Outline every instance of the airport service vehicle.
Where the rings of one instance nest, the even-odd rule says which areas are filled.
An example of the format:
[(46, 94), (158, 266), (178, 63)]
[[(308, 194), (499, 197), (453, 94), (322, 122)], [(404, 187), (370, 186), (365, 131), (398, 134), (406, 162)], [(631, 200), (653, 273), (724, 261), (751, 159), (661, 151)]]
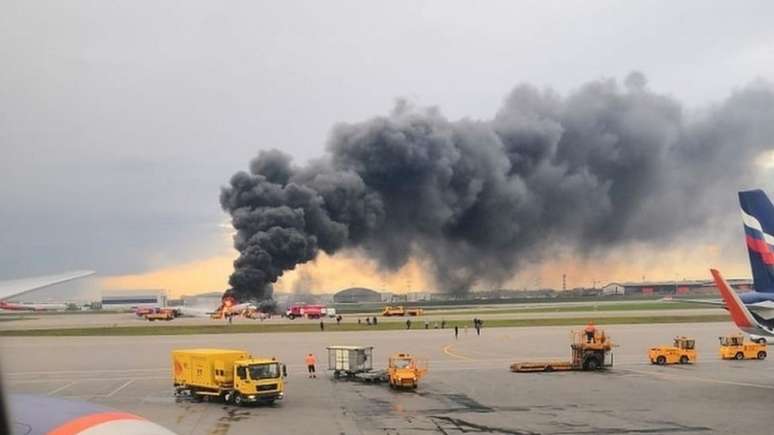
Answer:
[(511, 372), (544, 372), (581, 370), (590, 371), (608, 368), (613, 366), (614, 359), (612, 350), (614, 346), (613, 342), (602, 329), (596, 329), (593, 339), (589, 341), (584, 331), (571, 331), (571, 360), (567, 361), (518, 362), (511, 365)]
[(405, 310), (406, 315), (411, 316), (419, 316), (423, 314), (424, 312), (422, 308), (416, 307), (410, 307)]
[(141, 317), (143, 318), (148, 314), (154, 313), (157, 310), (153, 307), (139, 307), (135, 308), (134, 312), (137, 317)]
[(659, 346), (650, 348), (648, 356), (651, 363), (660, 365), (671, 364), (682, 364), (695, 363), (697, 358), (697, 353), (695, 349), (695, 339), (681, 336), (675, 337), (673, 346)]
[(427, 372), (427, 364), (423, 362), (419, 362), (413, 355), (405, 353), (397, 353), (390, 356), (388, 363), (388, 381), (391, 388), (407, 388), (416, 389), (420, 380)]
[(286, 366), (273, 358), (254, 357), (242, 350), (212, 349), (205, 348), (176, 350), (172, 352), (172, 358), (175, 395), (188, 395), (193, 399), (198, 401), (204, 398), (218, 398), (226, 402), (240, 406), (250, 403), (271, 403), (284, 398), (285, 383), (284, 379), (287, 375)]
[(328, 370), (333, 371), (334, 379), (342, 379), (358, 381), (368, 383), (379, 383), (388, 382), (391, 388), (417, 388), (419, 380), (427, 373), (427, 362), (420, 361), (412, 355), (405, 353), (395, 353), (388, 360), (388, 369), (373, 369), (373, 346), (328, 346)]
[(299, 304), (293, 304), (286, 312), (286, 316), (292, 320), (296, 318), (301, 318), (305, 317), (309, 319), (319, 319), (326, 314), (327, 310), (325, 305)]
[(754, 342), (745, 341), (743, 335), (738, 334), (719, 337), (720, 345), (720, 357), (725, 360), (732, 359), (740, 360), (745, 359), (755, 359), (762, 360), (766, 358), (767, 354), (767, 345)]
[(402, 306), (386, 306), (381, 314), (386, 317), (395, 316), (406, 316), (404, 315), (413, 316), (419, 316), (423, 314), (423, 309), (418, 307), (413, 307), (405, 308)]
[(385, 306), (382, 313), (382, 316), (388, 317), (393, 316), (403, 316), (405, 315), (405, 311), (403, 307), (401, 306)]
[(154, 321), (158, 320), (163, 321), (169, 321), (174, 319), (175, 317), (174, 311), (170, 310), (157, 310), (143, 315), (143, 318), (149, 321)]
[(328, 370), (333, 371), (333, 375), (336, 380), (342, 378), (369, 382), (383, 382), (387, 381), (387, 370), (373, 370), (373, 346), (347, 346), (337, 345), (327, 347), (328, 355)]

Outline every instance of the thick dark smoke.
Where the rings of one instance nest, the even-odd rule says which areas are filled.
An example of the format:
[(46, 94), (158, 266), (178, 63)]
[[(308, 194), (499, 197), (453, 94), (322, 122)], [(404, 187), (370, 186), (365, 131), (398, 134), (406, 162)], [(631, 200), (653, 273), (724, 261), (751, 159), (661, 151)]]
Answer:
[(293, 166), (290, 158), (279, 151), (263, 151), (250, 163), (250, 172), (237, 172), (220, 194), (221, 207), (232, 215), (238, 256), (230, 284), (239, 296), (261, 299), (271, 295), (271, 285), (286, 271), (314, 259), (320, 250), (332, 255), (343, 248), (357, 248), (389, 270), (401, 267), (412, 255), (423, 259), (433, 268), (440, 291), (463, 292), (476, 282), (498, 283), (514, 275), (523, 261), (537, 258), (553, 250), (588, 253), (637, 241), (667, 241), (691, 228), (704, 225), (716, 210), (716, 193), (733, 199), (735, 190), (755, 180), (755, 158), (774, 145), (774, 90), (766, 83), (753, 83), (689, 120), (679, 101), (650, 91), (642, 74), (632, 73), (621, 86), (613, 80), (594, 81), (565, 97), (527, 85), (514, 88), (492, 120), (448, 120), (435, 109), (417, 109), (401, 101), (390, 115), (359, 123), (338, 125), (333, 129), (324, 158), (302, 167)]

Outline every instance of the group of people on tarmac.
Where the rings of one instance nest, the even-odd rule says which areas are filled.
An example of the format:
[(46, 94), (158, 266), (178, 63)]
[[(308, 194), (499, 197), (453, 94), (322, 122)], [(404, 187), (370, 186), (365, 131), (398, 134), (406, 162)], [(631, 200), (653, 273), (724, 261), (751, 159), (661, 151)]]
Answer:
[[(370, 325), (374, 325), (375, 327), (378, 323), (378, 320), (376, 316), (372, 316), (374, 317), (366, 317), (366, 324), (370, 326)], [(358, 318), (358, 323), (359, 325), (362, 324), (362, 319), (360, 318)]]

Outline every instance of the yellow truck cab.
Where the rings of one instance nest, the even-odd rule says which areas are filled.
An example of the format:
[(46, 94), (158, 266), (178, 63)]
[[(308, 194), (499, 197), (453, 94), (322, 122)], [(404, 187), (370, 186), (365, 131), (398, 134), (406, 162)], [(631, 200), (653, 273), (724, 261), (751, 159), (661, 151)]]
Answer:
[(239, 350), (217, 349), (188, 349), (172, 351), (174, 384), (176, 395), (188, 395), (195, 400), (206, 398), (217, 398), (240, 406), (249, 403), (270, 403), (284, 398), (284, 379), (287, 375), (286, 366), (273, 358), (252, 357), (248, 352)]
[(721, 359), (734, 359), (738, 360), (747, 359), (755, 359), (762, 360), (766, 358), (767, 354), (767, 345), (750, 341), (744, 342), (744, 335), (738, 334), (719, 337), (720, 347), (719, 351)]
[(409, 388), (416, 389), (418, 385), (419, 380), (426, 374), (427, 370), (426, 365), (421, 367), (416, 358), (412, 355), (405, 353), (397, 353), (390, 356), (388, 364), (388, 380), (391, 388)]
[(660, 365), (671, 364), (682, 364), (695, 363), (697, 358), (697, 353), (695, 349), (695, 339), (680, 336), (675, 338), (672, 346), (661, 346), (650, 348), (649, 353), (649, 358), (651, 363)]

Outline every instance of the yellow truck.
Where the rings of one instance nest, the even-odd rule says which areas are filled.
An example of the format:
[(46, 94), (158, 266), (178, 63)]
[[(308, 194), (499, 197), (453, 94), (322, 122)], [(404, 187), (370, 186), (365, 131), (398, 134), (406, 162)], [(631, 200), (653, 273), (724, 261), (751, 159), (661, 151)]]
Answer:
[(395, 316), (419, 316), (424, 314), (423, 308), (417, 307), (410, 307), (406, 308), (403, 306), (385, 306), (382, 315), (386, 317)]
[(286, 366), (273, 358), (252, 357), (247, 351), (223, 349), (185, 349), (172, 351), (172, 360), (175, 394), (179, 396), (189, 396), (196, 401), (204, 399), (217, 399), (240, 406), (250, 403), (271, 403), (284, 398), (285, 383), (284, 379), (287, 375)]
[(720, 357), (725, 360), (732, 359), (740, 360), (747, 359), (755, 359), (762, 360), (766, 358), (767, 354), (767, 346), (765, 343), (747, 342), (744, 341), (744, 336), (740, 334), (719, 337), (720, 345)]
[(419, 380), (427, 373), (427, 368), (426, 364), (421, 363), (412, 355), (405, 353), (397, 353), (390, 356), (388, 363), (388, 381), (391, 388), (408, 388), (417, 389)]
[(673, 346), (658, 346), (649, 349), (649, 359), (652, 364), (664, 365), (667, 364), (682, 364), (695, 363), (697, 358), (697, 353), (695, 349), (695, 340), (692, 338), (682, 337), (675, 337)]
[(395, 316), (403, 316), (405, 315), (405, 311), (403, 306), (385, 306), (384, 311), (383, 309), (382, 315), (386, 317)]

